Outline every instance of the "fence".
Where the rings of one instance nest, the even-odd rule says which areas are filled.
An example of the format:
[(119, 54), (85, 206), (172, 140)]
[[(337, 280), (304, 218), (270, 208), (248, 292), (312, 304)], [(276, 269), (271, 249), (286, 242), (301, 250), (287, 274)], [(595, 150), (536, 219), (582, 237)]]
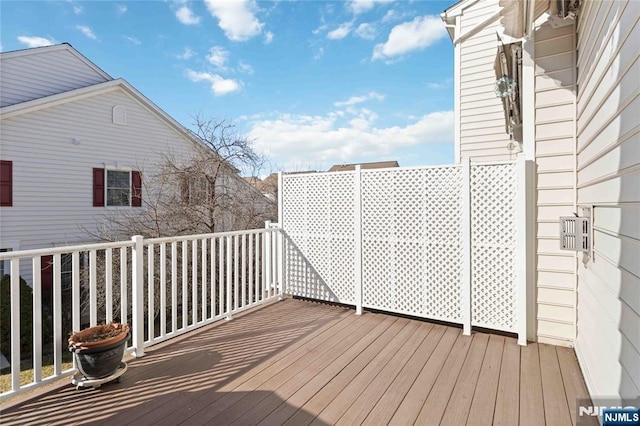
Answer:
[[(143, 356), (145, 348), (222, 319), (230, 319), (235, 314), (283, 296), (281, 257), (282, 235), (280, 228), (267, 224), (267, 229), (151, 239), (135, 236), (129, 241), (72, 246), (1, 253), (0, 260), (10, 262), (10, 331), (11, 389), (0, 394), (0, 401), (74, 372), (73, 368), (63, 369), (63, 355), (67, 353), (66, 337), (70, 331), (102, 322), (120, 321), (131, 325), (132, 335), (127, 351), (138, 356)], [(32, 275), (30, 307), (21, 302), (20, 273), (21, 263), (31, 265)], [(26, 324), (21, 324), (21, 309), (32, 310), (30, 354), (21, 353), (21, 330), (24, 338)], [(43, 258), (51, 263), (53, 279), (50, 298), (43, 294), (42, 280)], [(48, 347), (53, 355), (51, 375), (43, 377), (43, 351)], [(26, 360), (31, 362), (33, 374), (28, 384), (21, 384), (21, 363)], [(43, 331), (43, 326), (51, 317), (52, 332)]]
[(521, 344), (526, 344), (526, 272), (524, 255), (526, 201), (525, 162), (520, 158), (517, 162), (479, 163), (434, 167), (375, 169), (340, 172), (280, 175), (280, 223), (286, 234), (284, 245), (285, 271), (288, 292), (293, 295), (354, 305), (359, 313), (364, 307), (462, 324), (466, 334), (475, 326), (517, 333)]

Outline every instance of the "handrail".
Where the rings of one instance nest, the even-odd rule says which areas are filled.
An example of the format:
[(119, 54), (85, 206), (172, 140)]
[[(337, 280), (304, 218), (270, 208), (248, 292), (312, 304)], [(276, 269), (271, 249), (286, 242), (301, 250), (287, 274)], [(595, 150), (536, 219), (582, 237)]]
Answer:
[[(11, 337), (4, 352), (11, 360), (11, 389), (0, 393), (1, 401), (73, 373), (74, 368), (64, 369), (62, 356), (69, 326), (75, 330), (104, 321), (116, 321), (131, 324), (133, 341), (126, 351), (138, 357), (143, 356), (146, 348), (219, 320), (230, 320), (236, 314), (274, 300), (282, 299), (284, 294), (282, 244), (282, 230), (275, 224), (268, 223), (266, 228), (215, 233), (145, 239), (135, 235), (131, 240), (16, 251), (0, 254), (0, 261), (7, 261), (11, 266), (10, 277)], [(28, 325), (32, 327), (32, 337), (27, 343), (33, 348), (30, 354), (20, 353), (24, 335), (20, 335), (23, 309), (32, 309), (33, 316)], [(54, 343), (53, 376), (42, 377), (43, 337)], [(20, 372), (24, 355), (28, 355), (33, 365), (33, 381), (21, 385)], [(20, 301), (20, 279), (24, 279), (32, 289), (31, 307)], [(43, 323), (51, 321), (54, 334), (44, 337)], [(49, 300), (51, 317), (43, 318), (49, 310), (42, 309), (43, 300)], [(51, 260), (44, 264), (44, 258), (49, 256)], [(43, 267), (52, 273), (43, 274)], [(45, 276), (52, 281), (44, 284)]]

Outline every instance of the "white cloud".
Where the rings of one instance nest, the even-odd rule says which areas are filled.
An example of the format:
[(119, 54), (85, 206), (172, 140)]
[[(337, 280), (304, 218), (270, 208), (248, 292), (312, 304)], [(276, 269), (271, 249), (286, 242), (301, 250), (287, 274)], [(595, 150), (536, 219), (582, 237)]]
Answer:
[(328, 32), (327, 37), (328, 39), (335, 40), (343, 39), (345, 37), (351, 32), (352, 24), (350, 23), (343, 23), (336, 29), (332, 31)]
[(425, 16), (421, 17), (417, 17), (412, 21), (403, 23), (396, 26), (391, 30), (386, 43), (377, 44), (374, 49), (372, 60), (389, 59), (403, 55), (413, 51), (420, 50), (425, 48), (447, 35), (446, 31), (439, 16)]
[(194, 56), (196, 54), (191, 48), (187, 47), (185, 47), (183, 53), (178, 55), (176, 55), (176, 58), (183, 60), (187, 60)]
[(117, 5), (116, 8), (118, 9), (116, 9), (118, 13), (119, 14), (121, 15), (127, 12), (128, 9), (127, 6), (123, 5)]
[(367, 23), (363, 23), (358, 26), (358, 27), (354, 32), (357, 36), (363, 39), (367, 39), (370, 40), (374, 38), (375, 36), (376, 31), (375, 27), (371, 24)]
[(87, 37), (91, 39), (97, 39), (96, 35), (95, 35), (90, 27), (81, 25), (77, 25), (76, 28), (76, 29), (80, 31)]
[(141, 43), (141, 42), (138, 38), (131, 36), (126, 36), (124, 37), (132, 43), (136, 45), (140, 45)]
[(32, 36), (34, 37), (28, 36), (17, 36), (18, 41), (26, 45), (30, 48), (48, 46), (55, 44), (55, 40), (42, 37)]
[(260, 152), (276, 158), (281, 157), (293, 162), (303, 162), (313, 158), (318, 161), (330, 163), (341, 163), (352, 162), (355, 157), (382, 157), (392, 154), (396, 155), (399, 150), (410, 148), (415, 149), (421, 146), (434, 143), (450, 143), (453, 138), (454, 117), (452, 111), (435, 112), (422, 116), (406, 126), (377, 127), (372, 124), (378, 116), (368, 110), (362, 110), (360, 115), (344, 123), (338, 113), (334, 112), (321, 116), (283, 114), (274, 119), (251, 122), (250, 138), (255, 140), (254, 147)]
[(221, 70), (226, 70), (226, 64), (228, 60), (229, 56), (229, 52), (222, 47), (218, 46), (214, 46), (210, 48), (209, 53), (206, 57), (207, 61), (218, 69)]
[(451, 84), (452, 80), (453, 79), (448, 79), (438, 82), (429, 82), (427, 83), (427, 87), (431, 89), (442, 89), (447, 87)]
[(74, 5), (73, 7), (73, 11), (75, 15), (81, 14), (83, 10), (82, 6)]
[(375, 5), (375, 3), (388, 3), (394, 0), (353, 0), (347, 3), (347, 7), (353, 14), (357, 15), (368, 11), (372, 9)]
[(255, 71), (253, 67), (251, 65), (246, 63), (242, 61), (240, 61), (238, 65), (238, 69), (239, 71), (250, 75), (254, 73)]
[(241, 83), (235, 80), (229, 79), (225, 79), (218, 75), (205, 72), (198, 72), (188, 69), (187, 69), (185, 74), (190, 81), (195, 82), (208, 81), (211, 85), (211, 89), (215, 96), (219, 96), (238, 91), (242, 88)]
[(272, 32), (269, 31), (265, 33), (264, 38), (264, 43), (267, 44), (267, 45), (272, 43), (274, 35)]
[(324, 54), (324, 49), (323, 47), (319, 47), (315, 54), (313, 58), (316, 60), (321, 59)]
[(181, 24), (188, 25), (193, 25), (197, 24), (201, 21), (201, 17), (194, 15), (191, 9), (187, 6), (181, 6), (175, 13), (176, 17)]
[(264, 25), (255, 17), (254, 12), (257, 7), (254, 0), (236, 0), (232, 1), (226, 0), (205, 0), (205, 3), (211, 15), (218, 19), (218, 25), (229, 39), (235, 41), (245, 41), (260, 34)]
[(383, 100), (385, 96), (376, 92), (371, 92), (367, 94), (362, 96), (354, 96), (350, 98), (346, 101), (335, 102), (334, 105), (339, 107), (346, 106), (350, 106), (365, 102), (369, 100)]

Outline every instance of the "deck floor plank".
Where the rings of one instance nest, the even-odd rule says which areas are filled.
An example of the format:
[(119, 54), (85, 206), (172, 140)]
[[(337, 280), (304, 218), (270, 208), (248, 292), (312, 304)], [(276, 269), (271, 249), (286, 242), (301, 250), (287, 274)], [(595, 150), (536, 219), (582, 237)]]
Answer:
[(521, 355), (521, 360), (520, 381), (521, 385), (520, 392), (520, 426), (537, 426), (545, 423), (545, 418), (539, 355), (538, 344), (534, 343), (520, 349)]
[(520, 349), (513, 338), (505, 339), (503, 351), (501, 368), (496, 399), (493, 424), (509, 426), (519, 424), (519, 396), (520, 384), (519, 380), (520, 372)]
[(441, 423), (445, 425), (462, 425), (466, 424), (482, 365), (484, 360), (489, 339), (489, 335), (485, 334), (475, 334), (468, 353), (463, 365), (452, 393), (446, 405)]
[(556, 349), (553, 345), (540, 344), (538, 347), (540, 359), (540, 367), (542, 383), (545, 419), (547, 426), (563, 426), (572, 424), (569, 406), (566, 396)]
[(468, 416), (466, 424), (472, 426), (480, 426), (492, 424), (501, 364), (505, 338), (503, 336), (491, 335), (488, 343), (483, 362)]
[(49, 386), (47, 390), (15, 398), (0, 406), (3, 425), (132, 424), (234, 424), (238, 425), (323, 424), (465, 424), (571, 424), (576, 418), (575, 399), (589, 396), (573, 350), (534, 343), (526, 347), (517, 346), (515, 338), (476, 332), (471, 336), (463, 336), (459, 328), (380, 313), (366, 312), (358, 317), (352, 309), (303, 300), (288, 299), (236, 316), (232, 321), (206, 326), (147, 349), (146, 357), (128, 360), (129, 368), (122, 383), (109, 383), (96, 390), (76, 391), (68, 380)]
[(393, 415), (388, 424), (404, 425), (414, 423), (433, 387), (458, 338), (461, 334), (459, 329), (448, 328), (445, 333), (438, 343), (438, 345), (426, 363), (418, 376)]
[(388, 389), (364, 419), (363, 424), (372, 425), (384, 425), (388, 424), (405, 397), (409, 390), (436, 348), (448, 328), (440, 325), (435, 325), (427, 337), (422, 343)]
[(424, 340), (430, 333), (434, 325), (427, 323), (420, 323), (419, 327), (415, 332), (374, 379), (355, 400), (338, 421), (337, 424), (347, 426), (357, 424), (361, 424), (383, 396), (393, 381), (422, 344)]

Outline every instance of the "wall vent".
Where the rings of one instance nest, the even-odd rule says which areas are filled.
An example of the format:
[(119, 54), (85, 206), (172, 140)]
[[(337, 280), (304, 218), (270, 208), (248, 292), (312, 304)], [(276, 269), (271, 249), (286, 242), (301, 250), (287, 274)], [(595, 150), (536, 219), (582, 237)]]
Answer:
[(582, 252), (589, 252), (591, 244), (590, 229), (590, 221), (588, 217), (581, 217), (569, 216), (567, 217), (560, 217), (560, 247), (562, 250), (566, 250)]

